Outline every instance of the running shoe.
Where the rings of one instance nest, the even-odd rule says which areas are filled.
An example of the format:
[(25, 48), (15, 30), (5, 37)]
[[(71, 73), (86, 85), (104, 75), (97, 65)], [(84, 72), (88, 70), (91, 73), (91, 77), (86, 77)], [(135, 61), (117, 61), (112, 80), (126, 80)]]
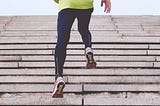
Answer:
[(86, 48), (85, 52), (87, 60), (87, 63), (86, 68), (89, 69), (96, 68), (96, 62), (94, 61), (94, 57), (92, 49), (88, 47), (89, 48)]
[(62, 77), (58, 77), (54, 84), (54, 87), (52, 95), (53, 98), (63, 98), (63, 90), (65, 86), (65, 83)]

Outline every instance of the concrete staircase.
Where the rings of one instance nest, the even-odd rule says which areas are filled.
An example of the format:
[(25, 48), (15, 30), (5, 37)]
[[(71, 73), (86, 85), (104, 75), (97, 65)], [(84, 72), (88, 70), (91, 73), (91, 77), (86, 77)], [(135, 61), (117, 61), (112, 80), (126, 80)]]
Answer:
[(67, 49), (67, 57), (64, 72), (64, 78), (66, 82), (66, 87), (64, 91), (64, 99), (55, 99), (50, 97), (53, 89), (54, 76), (54, 58), (53, 58), (56, 41), (56, 22), (57, 16), (18, 16), (2, 17), (1, 15), (0, 20), (0, 105), (77, 105), (81, 106), (96, 105), (160, 105), (160, 16), (93, 16), (91, 22), (90, 27), (93, 37), (93, 47), (96, 61), (98, 65), (96, 69), (85, 69), (86, 60), (84, 54), (84, 46), (77, 30), (76, 21), (72, 28), (70, 43)]

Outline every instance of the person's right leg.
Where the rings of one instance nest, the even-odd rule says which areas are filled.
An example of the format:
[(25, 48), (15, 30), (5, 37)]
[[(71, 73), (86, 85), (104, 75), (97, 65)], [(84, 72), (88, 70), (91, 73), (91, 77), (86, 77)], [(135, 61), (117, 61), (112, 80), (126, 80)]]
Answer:
[(66, 48), (69, 41), (70, 35), (70, 31), (73, 23), (75, 19), (74, 14), (73, 14), (71, 9), (66, 9), (59, 12), (58, 17), (58, 23), (57, 27), (58, 35), (57, 42), (55, 50), (55, 76), (56, 74), (54, 88), (53, 92), (52, 97), (63, 97), (63, 89), (65, 85), (65, 83), (63, 79), (63, 68), (66, 56)]
[(78, 29), (81, 35), (83, 42), (85, 46), (85, 52), (87, 59), (87, 63), (86, 68), (95, 68), (96, 66), (96, 62), (94, 61), (92, 47), (91, 49), (92, 45), (92, 41), (91, 34), (89, 30), (89, 25), (91, 17), (91, 15), (93, 11), (93, 9), (87, 9), (83, 10), (79, 10), (79, 12), (77, 12), (78, 16), (77, 14), (78, 24)]
[(90, 40), (92, 40), (90, 31), (89, 30), (89, 25), (91, 17), (91, 16), (93, 9), (85, 9), (83, 10), (82, 8), (80, 11), (79, 9), (77, 13), (78, 25), (78, 30), (81, 35), (83, 42), (85, 46), (85, 48), (90, 47), (90, 49), (92, 45), (92, 41)]

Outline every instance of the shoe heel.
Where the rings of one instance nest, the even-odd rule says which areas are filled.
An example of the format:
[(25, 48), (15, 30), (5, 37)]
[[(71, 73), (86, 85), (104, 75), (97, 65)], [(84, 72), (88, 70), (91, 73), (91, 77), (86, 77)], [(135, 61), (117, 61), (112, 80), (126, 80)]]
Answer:
[(88, 61), (89, 62), (90, 62), (94, 61), (93, 57), (93, 53), (92, 52), (88, 52), (90, 53), (87, 53), (86, 57)]
[(96, 62), (91, 62), (93, 63), (87, 63), (86, 67), (87, 69), (91, 69), (96, 68)]
[(58, 85), (58, 92), (59, 94), (63, 93), (63, 90), (65, 86), (65, 83), (64, 82), (60, 82)]
[(96, 62), (94, 61), (93, 54), (94, 53), (91, 52), (87, 53), (86, 57), (87, 59), (87, 63), (86, 68), (89, 69), (96, 68)]
[(57, 86), (57, 90), (56, 90), (55, 94), (52, 95), (52, 98), (63, 98), (63, 90), (65, 86), (65, 83), (64, 82), (60, 82)]

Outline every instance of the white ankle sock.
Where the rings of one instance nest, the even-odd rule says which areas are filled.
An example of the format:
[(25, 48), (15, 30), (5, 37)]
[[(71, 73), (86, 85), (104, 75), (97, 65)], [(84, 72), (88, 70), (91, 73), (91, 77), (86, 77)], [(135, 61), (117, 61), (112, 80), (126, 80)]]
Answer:
[(85, 49), (85, 52), (86, 54), (90, 52), (93, 53), (93, 52), (92, 48), (88, 47)]

